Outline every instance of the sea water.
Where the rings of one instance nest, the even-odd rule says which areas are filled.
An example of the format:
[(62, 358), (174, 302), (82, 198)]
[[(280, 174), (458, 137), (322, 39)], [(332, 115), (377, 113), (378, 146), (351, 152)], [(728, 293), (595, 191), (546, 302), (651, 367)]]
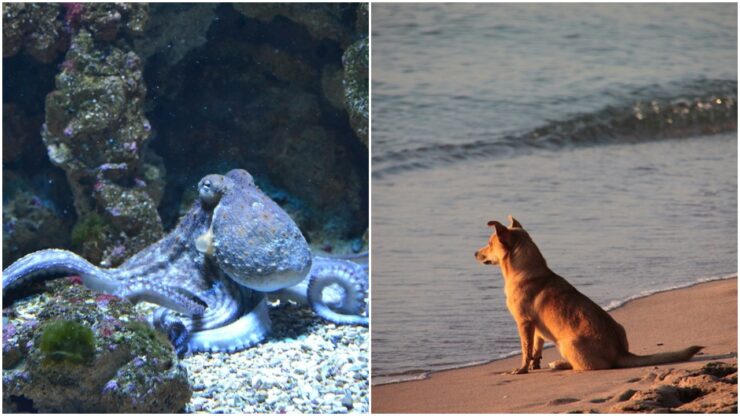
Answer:
[(504, 356), (520, 348), (516, 327), (505, 306), (502, 277), (496, 267), (478, 265), (472, 254), (487, 242), (490, 231), (485, 222), (513, 214), (529, 232), (552, 268), (603, 307), (614, 307), (630, 297), (737, 273), (737, 68), (736, 5), (515, 5), (373, 4), (372, 141), (373, 174), (372, 191), (372, 359), (373, 383), (413, 378), (428, 371), (463, 366)]

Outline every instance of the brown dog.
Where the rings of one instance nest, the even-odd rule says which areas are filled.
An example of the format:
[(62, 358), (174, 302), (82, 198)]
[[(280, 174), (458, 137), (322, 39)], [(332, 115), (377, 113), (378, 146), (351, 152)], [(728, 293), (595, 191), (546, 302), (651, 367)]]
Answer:
[(504, 278), (507, 307), (517, 323), (522, 349), (522, 366), (511, 373), (516, 374), (527, 373), (529, 369), (539, 369), (544, 340), (552, 340), (557, 346), (563, 359), (549, 364), (554, 369), (594, 370), (643, 366), (688, 360), (704, 347), (692, 346), (683, 350), (640, 356), (630, 353), (624, 328), (599, 306), (581, 293), (564, 279), (550, 270), (536, 245), (517, 220), (509, 216), (511, 224), (508, 228), (496, 221), (489, 221), (487, 225), (495, 229), (487, 245), (476, 252), (475, 257), (482, 264), (499, 265)]

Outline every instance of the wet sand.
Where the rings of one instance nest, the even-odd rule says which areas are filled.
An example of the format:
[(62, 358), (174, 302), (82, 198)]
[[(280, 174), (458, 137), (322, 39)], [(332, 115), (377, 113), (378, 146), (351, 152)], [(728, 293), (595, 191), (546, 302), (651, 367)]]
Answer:
[[(372, 387), (372, 412), (377, 413), (536, 413), (565, 412), (575, 410), (618, 411), (617, 407), (625, 403), (619, 396), (629, 390), (648, 392), (669, 372), (675, 376), (685, 370), (698, 370), (713, 360), (737, 365), (737, 277), (656, 294), (629, 302), (622, 307), (610, 312), (627, 330), (631, 353), (648, 354), (685, 348), (690, 345), (702, 345), (707, 347), (690, 361), (657, 366), (585, 372), (538, 370), (525, 375), (513, 375), (505, 374), (520, 365), (521, 357), (517, 356), (483, 365), (434, 373), (428, 379)], [(734, 400), (736, 410), (737, 388), (735, 369), (734, 386), (721, 380), (723, 388), (734, 389), (734, 399), (730, 391), (723, 399), (706, 396), (703, 401)], [(555, 348), (547, 348), (543, 355), (543, 365), (560, 357)]]

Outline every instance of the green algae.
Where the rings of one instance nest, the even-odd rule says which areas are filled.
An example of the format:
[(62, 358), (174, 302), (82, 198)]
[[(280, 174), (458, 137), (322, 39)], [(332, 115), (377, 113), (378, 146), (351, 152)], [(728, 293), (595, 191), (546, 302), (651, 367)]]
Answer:
[(91, 329), (77, 322), (69, 320), (57, 320), (49, 323), (45, 326), (39, 341), (39, 348), (44, 354), (48, 358), (54, 361), (60, 361), (80, 364), (90, 362), (95, 354), (95, 338)]
[(136, 321), (132, 321), (127, 324), (127, 329), (130, 333), (127, 342), (131, 345), (132, 351), (138, 354), (142, 354), (146, 351), (150, 351), (151, 356), (168, 360), (172, 353), (171, 343), (165, 334), (156, 330), (150, 325), (144, 322)]
[(83, 217), (74, 227), (71, 234), (71, 241), (74, 246), (81, 247), (86, 242), (98, 238), (108, 227), (102, 216), (94, 212), (93, 212)]

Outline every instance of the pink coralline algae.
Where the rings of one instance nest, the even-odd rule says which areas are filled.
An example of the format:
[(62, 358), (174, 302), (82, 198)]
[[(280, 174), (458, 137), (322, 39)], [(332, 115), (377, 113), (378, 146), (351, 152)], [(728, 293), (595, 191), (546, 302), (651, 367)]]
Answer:
[[(98, 328), (98, 331), (102, 337), (110, 337), (121, 330), (123, 324), (113, 316), (109, 316), (103, 320)], [(111, 345), (115, 347), (115, 344)], [(114, 348), (110, 349), (113, 350)]]
[(118, 297), (113, 295), (107, 294), (99, 294), (101, 295), (97, 295), (95, 299), (96, 303), (100, 306), (107, 306), (110, 301), (113, 300), (119, 299)]
[(79, 23), (82, 12), (84, 7), (84, 3), (74, 2), (64, 3), (62, 4), (66, 10), (66, 13), (64, 18), (66, 24), (72, 27), (76, 27)]
[(114, 328), (108, 325), (104, 325), (99, 328), (99, 332), (101, 336), (105, 337), (109, 337), (113, 335), (115, 332)]
[(73, 285), (82, 285), (83, 283), (81, 276), (77, 275), (73, 275), (75, 276), (70, 276), (68, 279), (69, 283)]

